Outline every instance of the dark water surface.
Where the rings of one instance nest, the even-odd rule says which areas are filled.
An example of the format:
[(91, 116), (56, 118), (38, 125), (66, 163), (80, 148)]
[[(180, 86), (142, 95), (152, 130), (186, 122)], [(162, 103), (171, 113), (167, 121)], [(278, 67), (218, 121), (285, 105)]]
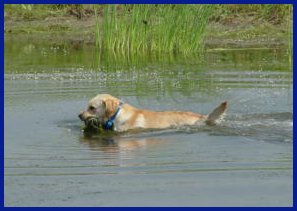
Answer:
[[(285, 49), (252, 49), (210, 50), (201, 57), (185, 58), (181, 56), (161, 55), (163, 56), (149, 55), (143, 57), (135, 55), (123, 55), (103, 56), (95, 53), (95, 49), (80, 43), (36, 42), (25, 40), (14, 40), (5, 38), (5, 156), (5, 206), (292, 206), (293, 201), (292, 150), (292, 99), (292, 71), (289, 64), (289, 56)], [(81, 130), (82, 124), (76, 115), (85, 107), (87, 101), (98, 93), (110, 93), (137, 107), (158, 110), (186, 110), (207, 114), (224, 99), (229, 102), (228, 114), (223, 122), (216, 126), (185, 127), (160, 131), (146, 131), (138, 133), (126, 133), (119, 135), (84, 137)]]

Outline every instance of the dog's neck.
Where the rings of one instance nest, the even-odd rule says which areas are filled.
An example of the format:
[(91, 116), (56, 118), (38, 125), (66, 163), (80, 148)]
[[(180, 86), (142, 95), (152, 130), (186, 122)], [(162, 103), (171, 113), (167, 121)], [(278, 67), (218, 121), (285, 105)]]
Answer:
[(119, 114), (124, 103), (125, 102), (120, 101), (117, 108), (113, 114), (106, 120), (104, 124), (104, 128), (107, 130), (114, 130), (114, 123), (118, 115)]
[(129, 129), (125, 123), (131, 120), (136, 113), (135, 111), (137, 110), (136, 108), (126, 103), (125, 103), (120, 110), (117, 115), (114, 121), (114, 125), (113, 130), (119, 132), (124, 131), (128, 129)]

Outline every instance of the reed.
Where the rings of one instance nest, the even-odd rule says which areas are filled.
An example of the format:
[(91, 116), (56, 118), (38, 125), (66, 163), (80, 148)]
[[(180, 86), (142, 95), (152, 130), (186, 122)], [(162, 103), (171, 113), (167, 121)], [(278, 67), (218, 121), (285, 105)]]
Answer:
[(120, 52), (124, 53), (128, 52), (132, 53), (139, 52), (150, 52), (167, 53), (172, 52), (177, 53), (197, 53), (202, 49), (202, 45), (204, 30), (208, 22), (208, 19), (213, 9), (213, 5), (144, 5), (139, 4), (135, 5), (103, 5), (103, 10), (102, 23), (96, 25), (96, 41), (97, 47), (104, 51)]

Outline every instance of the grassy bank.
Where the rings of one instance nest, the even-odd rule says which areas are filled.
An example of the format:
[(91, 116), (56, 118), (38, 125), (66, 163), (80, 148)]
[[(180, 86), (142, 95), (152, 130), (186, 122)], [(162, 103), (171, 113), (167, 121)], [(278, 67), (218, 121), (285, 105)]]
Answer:
[(258, 45), (270, 46), (275, 45), (290, 45), (292, 33), (292, 5), (267, 5), (156, 5), (76, 5), (5, 5), (5, 36), (29, 36), (41, 39), (48, 39), (66, 41), (77, 41), (96, 45), (102, 49), (106, 49), (123, 52), (128, 51), (165, 51), (198, 52), (203, 43), (209, 46), (224, 47), (246, 47)]

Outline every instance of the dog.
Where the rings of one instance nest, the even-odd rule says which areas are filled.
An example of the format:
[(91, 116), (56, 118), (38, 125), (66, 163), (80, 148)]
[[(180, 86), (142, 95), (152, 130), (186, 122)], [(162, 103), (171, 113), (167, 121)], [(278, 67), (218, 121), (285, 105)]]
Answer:
[(134, 129), (162, 129), (186, 125), (193, 125), (201, 123), (212, 125), (216, 123), (220, 119), (222, 119), (227, 109), (227, 101), (223, 102), (210, 113), (211, 114), (206, 115), (185, 111), (155, 111), (139, 109), (127, 103), (124, 103), (119, 99), (108, 94), (99, 94), (90, 100), (86, 109), (79, 114), (79, 118), (83, 121), (85, 121), (89, 118), (96, 118), (101, 125), (103, 125), (103, 129), (121, 132)]

